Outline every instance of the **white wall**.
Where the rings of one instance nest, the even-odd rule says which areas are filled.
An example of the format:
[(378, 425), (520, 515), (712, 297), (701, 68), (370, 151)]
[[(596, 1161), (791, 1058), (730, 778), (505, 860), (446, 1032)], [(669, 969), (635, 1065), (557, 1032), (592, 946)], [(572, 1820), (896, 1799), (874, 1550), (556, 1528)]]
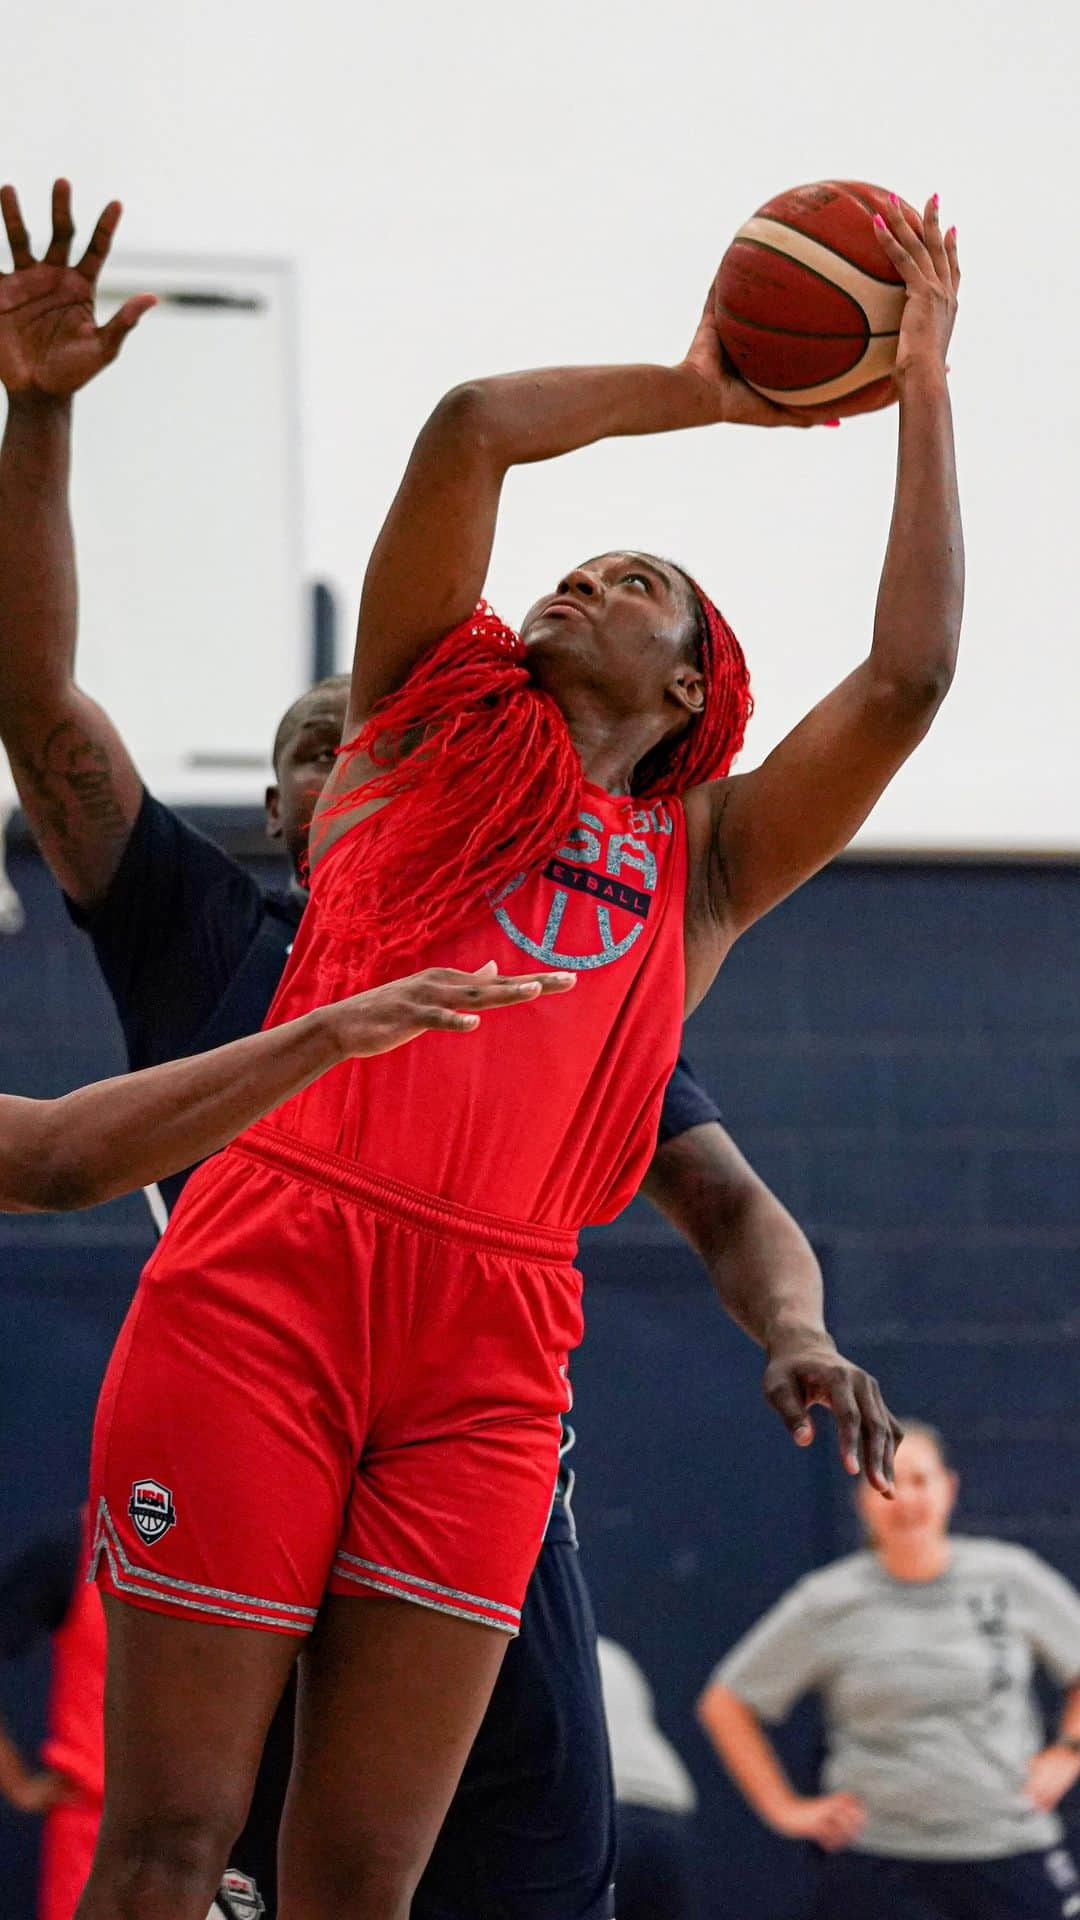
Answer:
[[(919, 200), (936, 187), (959, 230), (966, 281), (952, 360), (972, 576), (964, 664), (944, 717), (867, 829), (865, 844), (1080, 847), (1080, 788), (1072, 748), (1080, 695), (1072, 564), (1080, 394), (1077, 306), (1080, 257), (1073, 235), (1080, 10), (1067, 0), (913, 0), (901, 11), (834, 0), (726, 7), (713, 0), (611, 5), (596, 0), (367, 6), (192, 0), (179, 9), (100, 0), (90, 8), (22, 9), (5, 27), (3, 164), (41, 232), (53, 172), (69, 172), (85, 219), (113, 192), (125, 198), (128, 248), (294, 258), (299, 266), (306, 561), (354, 602), (367, 552), (417, 426), (442, 388), (469, 373), (564, 359), (676, 357), (689, 335), (712, 271), (734, 226), (773, 190), (827, 174), (862, 174)], [(866, 646), (891, 496), (894, 424), (886, 417), (815, 435), (711, 434), (607, 447), (513, 479), (490, 588), (510, 618), (572, 562), (610, 543), (639, 542), (686, 560), (720, 600), (748, 646), (760, 704), (746, 759), (752, 762)]]

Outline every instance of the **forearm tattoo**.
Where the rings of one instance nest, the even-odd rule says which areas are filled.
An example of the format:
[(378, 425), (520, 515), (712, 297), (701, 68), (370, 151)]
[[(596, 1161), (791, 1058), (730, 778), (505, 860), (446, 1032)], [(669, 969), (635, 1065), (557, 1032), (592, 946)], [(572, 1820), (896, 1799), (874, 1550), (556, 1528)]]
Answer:
[(62, 847), (72, 848), (85, 841), (87, 834), (99, 842), (110, 844), (125, 839), (131, 824), (123, 807), (115, 781), (112, 759), (106, 746), (93, 738), (77, 720), (64, 720), (45, 739), (39, 760), (22, 762), (20, 770), (33, 791), (35, 812), (39, 817), (39, 830), (52, 836)]

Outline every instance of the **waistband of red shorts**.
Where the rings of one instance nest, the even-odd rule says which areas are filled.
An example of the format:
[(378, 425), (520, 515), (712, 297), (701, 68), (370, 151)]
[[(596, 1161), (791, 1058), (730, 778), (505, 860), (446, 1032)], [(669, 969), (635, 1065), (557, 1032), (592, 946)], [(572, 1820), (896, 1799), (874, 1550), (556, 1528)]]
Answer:
[(440, 1195), (425, 1192), (393, 1177), (364, 1167), (344, 1157), (262, 1123), (250, 1128), (230, 1149), (285, 1173), (356, 1201), (366, 1208), (441, 1237), (553, 1264), (570, 1264), (576, 1255), (578, 1235), (573, 1231), (525, 1222), (466, 1207)]

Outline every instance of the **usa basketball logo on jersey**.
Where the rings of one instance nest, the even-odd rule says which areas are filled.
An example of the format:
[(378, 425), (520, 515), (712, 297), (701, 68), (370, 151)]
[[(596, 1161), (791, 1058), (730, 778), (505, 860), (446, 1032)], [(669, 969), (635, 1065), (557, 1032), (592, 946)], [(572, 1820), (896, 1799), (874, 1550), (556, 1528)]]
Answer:
[(153, 1544), (160, 1540), (176, 1522), (176, 1514), (171, 1491), (151, 1478), (134, 1482), (128, 1506), (128, 1512), (134, 1526), (145, 1543)]
[(567, 839), (538, 876), (519, 875), (491, 900), (497, 922), (514, 944), (533, 959), (561, 969), (581, 971), (608, 966), (628, 953), (642, 934), (657, 886), (663, 842), (673, 834), (671, 814), (662, 804), (646, 809), (625, 808), (617, 829), (604, 822), (597, 813), (584, 808)]

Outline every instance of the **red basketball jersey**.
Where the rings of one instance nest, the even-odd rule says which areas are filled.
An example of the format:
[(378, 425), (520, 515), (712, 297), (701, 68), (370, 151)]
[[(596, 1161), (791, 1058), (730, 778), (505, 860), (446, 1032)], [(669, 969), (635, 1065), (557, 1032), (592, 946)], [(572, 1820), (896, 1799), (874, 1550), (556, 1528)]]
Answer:
[[(475, 969), (494, 958), (503, 974), (565, 968), (578, 975), (575, 991), (531, 1005), (488, 1013), (471, 1035), (429, 1034), (388, 1055), (349, 1062), (333, 1070), (273, 1114), (268, 1124), (411, 1186), (504, 1217), (569, 1228), (612, 1218), (635, 1193), (653, 1152), (663, 1092), (677, 1057), (684, 1007), (683, 923), (687, 864), (684, 814), (680, 803), (643, 807), (587, 783), (577, 826), (543, 869), (515, 880), (466, 927), (413, 957), (412, 971), (431, 965)], [(315, 871), (310, 902), (267, 1024), (278, 1024), (351, 990), (356, 955), (320, 922), (320, 877), (363, 830), (362, 823), (331, 848)]]

